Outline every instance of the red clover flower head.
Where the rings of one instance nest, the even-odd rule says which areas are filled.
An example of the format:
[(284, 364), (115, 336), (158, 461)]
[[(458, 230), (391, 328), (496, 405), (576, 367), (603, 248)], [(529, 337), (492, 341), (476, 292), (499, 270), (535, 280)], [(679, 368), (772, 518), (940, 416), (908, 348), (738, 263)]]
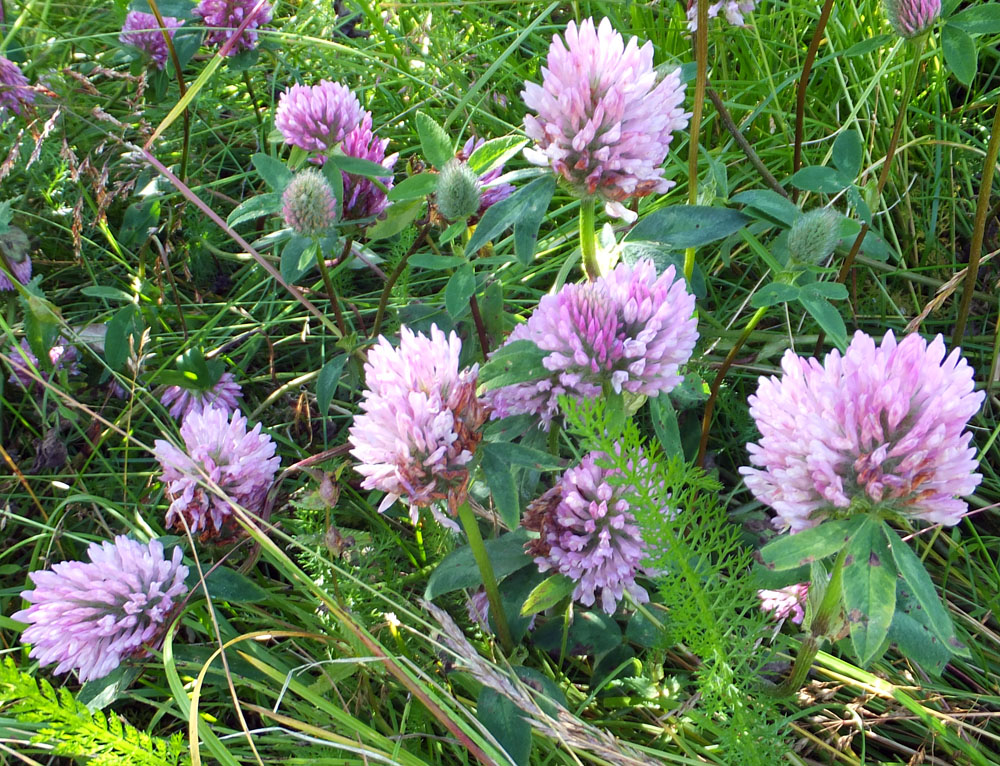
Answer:
[(205, 38), (205, 44), (224, 46), (249, 15), (251, 20), (239, 38), (230, 49), (229, 55), (234, 55), (244, 50), (256, 49), (258, 36), (257, 29), (271, 21), (272, 17), (272, 8), (269, 3), (258, 0), (201, 0), (192, 14), (201, 18), (208, 29)]
[(201, 533), (202, 538), (223, 541), (237, 534), (232, 505), (238, 504), (251, 513), (257, 513), (262, 509), (281, 459), (275, 456), (275, 445), (269, 435), (262, 433), (260, 422), (248, 432), (246, 418), (238, 410), (230, 417), (226, 410), (213, 406), (207, 406), (199, 412), (193, 412), (184, 419), (180, 432), (184, 445), (184, 451), (164, 440), (155, 440), (153, 453), (161, 465), (167, 496), (171, 501), (166, 517), (166, 523), (183, 530), (186, 525), (194, 533)]
[(87, 551), (89, 561), (70, 561), (56, 564), (49, 570), (29, 573), (35, 587), (21, 594), (30, 603), (29, 607), (13, 614), (13, 619), (30, 624), (21, 635), (21, 642), (32, 645), (30, 655), (42, 665), (57, 663), (54, 673), (60, 674), (76, 669), (81, 682), (102, 678), (117, 668), (124, 659), (142, 654), (161, 638), (178, 603), (188, 591), (184, 581), (189, 569), (181, 564), (182, 550), (174, 547), (171, 558), (165, 558), (163, 544), (155, 540), (144, 545), (121, 534), (112, 542), (92, 543)]
[(898, 35), (907, 39), (917, 37), (929, 29), (940, 15), (941, 11), (941, 0), (884, 0), (884, 6), (886, 14), (891, 25)]
[[(730, 25), (741, 27), (746, 26), (743, 14), (751, 12), (755, 9), (757, 0), (721, 0), (708, 6), (707, 16), (710, 20), (717, 17), (721, 11)], [(687, 18), (689, 30), (694, 33), (697, 29), (697, 0), (688, 0)]]
[[(275, 115), (275, 124), (284, 137), (286, 144), (297, 146), (308, 152), (326, 152), (345, 140), (348, 134), (362, 123), (363, 112), (360, 103), (354, 93), (343, 84), (322, 79), (319, 84), (312, 86), (294, 85), (281, 94)], [(316, 162), (321, 165), (325, 158), (319, 157)]]
[(21, 115), (23, 105), (35, 102), (35, 94), (28, 85), (28, 81), (17, 64), (4, 56), (0, 55), (0, 120), (4, 117), (7, 109)]
[(25, 357), (44, 380), (48, 381), (57, 376), (60, 370), (66, 369), (68, 375), (78, 374), (78, 353), (75, 347), (71, 346), (65, 338), (59, 338), (49, 351), (49, 359), (53, 369), (46, 369), (40, 366), (38, 358), (32, 351), (27, 339), (22, 339), (19, 345), (20, 350), (14, 345), (4, 358), (12, 370), (8, 381), (19, 385), (27, 391), (41, 391), (45, 388), (38, 380), (25, 361)]
[(774, 590), (768, 589), (758, 590), (758, 597), (761, 601), (761, 611), (772, 613), (773, 619), (782, 620), (791, 617), (793, 623), (801, 625), (805, 615), (804, 609), (808, 596), (810, 582), (795, 584)]
[(636, 493), (633, 487), (608, 482), (618, 471), (602, 467), (607, 458), (603, 452), (590, 452), (577, 467), (566, 470), (556, 486), (529, 505), (522, 523), (527, 529), (539, 532), (539, 538), (528, 542), (525, 546), (542, 572), (552, 570), (578, 582), (572, 597), (585, 606), (592, 606), (600, 597), (600, 606), (608, 614), (613, 614), (626, 591), (639, 603), (648, 601), (648, 593), (635, 582), (645, 546), (627, 498)]
[[(30, 246), (27, 235), (19, 227), (11, 226), (0, 237), (0, 253), (11, 274), (22, 284), (27, 284), (31, 277), (32, 271), (32, 262), (29, 254)], [(16, 288), (5, 271), (0, 270), (0, 291), (12, 291)]]
[[(147, 55), (156, 67), (161, 70), (165, 68), (169, 53), (161, 28), (154, 15), (137, 11), (130, 11), (127, 15), (119, 37), (121, 43), (132, 46)], [(173, 17), (163, 17), (164, 27), (172, 38), (175, 30), (185, 23)]]
[(209, 406), (223, 410), (227, 415), (238, 409), (238, 400), (242, 395), (242, 389), (231, 372), (223, 372), (216, 384), (207, 390), (185, 388), (180, 386), (168, 386), (160, 398), (160, 403), (167, 407), (170, 415), (177, 420), (182, 420), (194, 412), (200, 412)]
[(599, 197), (605, 201), (608, 215), (630, 219), (636, 217), (621, 204), (628, 199), (666, 191), (675, 184), (663, 177), (662, 167), (674, 131), (686, 128), (690, 114), (683, 111), (684, 88), (678, 68), (659, 81), (653, 65), (653, 46), (649, 41), (640, 47), (634, 37), (627, 44), (605, 17), (596, 28), (592, 19), (585, 19), (578, 27), (572, 20), (565, 30), (565, 43), (557, 35), (551, 43), (541, 85), (527, 82), (521, 95), (527, 107), (537, 113), (524, 117), (525, 131), (538, 148), (525, 150), (525, 156), (535, 164), (551, 166), (582, 197)]
[(611, 273), (592, 282), (565, 285), (557, 294), (544, 296), (528, 322), (515, 328), (507, 342), (529, 339), (547, 354), (542, 363), (551, 374), (540, 379), (492, 390), (485, 395), (495, 419), (523, 413), (538, 415), (545, 430), (558, 412), (558, 395), (596, 397), (608, 390), (651, 396), (674, 389), (682, 380), (678, 369), (688, 361), (698, 337), (693, 298), (672, 265), (658, 277), (653, 262), (645, 258), (632, 266), (621, 263)]
[(958, 498), (972, 493), (980, 482), (971, 433), (963, 429), (984, 400), (984, 393), (974, 391), (973, 370), (955, 348), (948, 357), (940, 334), (929, 344), (915, 333), (898, 342), (890, 330), (878, 348), (871, 337), (858, 331), (844, 355), (833, 350), (822, 365), (815, 359), (804, 360), (788, 350), (782, 361), (782, 377), (760, 377), (758, 391), (749, 398), (751, 413), (762, 436), (757, 444), (747, 444), (753, 466), (739, 469), (753, 495), (777, 512), (776, 526), (796, 532), (815, 526), (832, 514), (873, 508), (918, 518), (933, 524), (956, 525), (967, 512), (967, 504)]
[[(359, 124), (347, 134), (341, 147), (345, 155), (371, 161), (386, 167), (387, 175), (379, 179), (388, 190), (393, 187), (392, 171), (398, 158), (396, 153), (386, 157), (385, 152), (388, 145), (388, 139), (380, 139), (372, 133), (372, 117), (370, 112), (365, 111)], [(386, 192), (381, 189), (369, 178), (342, 173), (344, 190), (343, 220), (357, 220), (371, 218), (379, 215), (386, 207), (388, 203)]]
[(475, 392), (479, 366), (459, 371), (461, 341), (454, 331), (447, 336), (436, 325), (432, 325), (430, 338), (401, 326), (399, 347), (394, 348), (384, 336), (369, 351), (365, 369), (366, 389), (360, 406), (364, 413), (356, 416), (350, 430), (351, 454), (360, 462), (355, 469), (364, 477), (363, 488), (382, 490), (386, 495), (378, 510), (383, 511), (400, 497), (409, 504), (411, 518), (416, 523), (419, 507), (430, 507), (434, 513), (436, 501), (446, 500), (453, 516), (466, 497), (469, 475), (467, 467), (479, 443), (485, 414)]
[(306, 169), (296, 174), (285, 190), (282, 196), (282, 214), (285, 224), (301, 236), (310, 237), (321, 235), (337, 223), (337, 202), (333, 190), (323, 175), (315, 169)]

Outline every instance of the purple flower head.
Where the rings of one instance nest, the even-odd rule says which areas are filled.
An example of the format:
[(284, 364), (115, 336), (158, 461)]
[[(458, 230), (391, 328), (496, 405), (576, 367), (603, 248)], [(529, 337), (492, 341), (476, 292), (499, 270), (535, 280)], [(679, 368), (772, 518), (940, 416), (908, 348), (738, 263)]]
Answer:
[(395, 348), (383, 337), (369, 351), (365, 371), (367, 389), (360, 404), (363, 414), (356, 416), (350, 431), (351, 453), (359, 462), (355, 469), (364, 477), (363, 488), (385, 491), (386, 496), (378, 508), (382, 511), (402, 497), (409, 504), (411, 518), (416, 523), (419, 507), (433, 507), (437, 501), (446, 500), (453, 515), (466, 496), (469, 477), (467, 466), (479, 443), (485, 414), (475, 392), (479, 366), (459, 371), (461, 341), (454, 332), (447, 336), (436, 325), (432, 325), (430, 338), (401, 326), (399, 347)]
[(282, 214), (285, 224), (301, 235), (307, 237), (320, 236), (337, 223), (337, 202), (332, 188), (323, 175), (315, 169), (306, 169), (296, 174), (285, 190), (282, 196)]
[[(239, 527), (233, 518), (233, 503), (238, 504), (252, 514), (262, 509), (281, 459), (274, 456), (275, 444), (267, 434), (262, 434), (260, 422), (251, 431), (247, 432), (247, 419), (237, 410), (230, 419), (226, 410), (207, 405), (201, 412), (193, 412), (184, 419), (180, 432), (185, 447), (183, 451), (164, 440), (156, 440), (153, 452), (162, 467), (166, 493), (171, 502), (165, 522), (183, 530), (186, 524), (193, 534), (200, 532), (203, 539), (227, 540), (238, 534)], [(209, 481), (219, 489), (208, 485)]]
[(603, 452), (590, 452), (577, 467), (566, 470), (555, 487), (530, 504), (522, 523), (525, 528), (539, 532), (539, 538), (528, 542), (525, 546), (542, 572), (552, 570), (578, 582), (572, 597), (586, 606), (592, 606), (599, 596), (601, 608), (608, 614), (613, 614), (626, 591), (639, 603), (648, 601), (648, 593), (635, 582), (645, 547), (627, 498), (635, 492), (635, 487), (611, 484), (608, 479), (619, 472), (600, 466), (608, 458)]
[(17, 64), (4, 56), (0, 55), (0, 119), (4, 118), (6, 110), (10, 110), (17, 114), (22, 114), (22, 106), (35, 102), (35, 93), (28, 85), (28, 81)]
[(884, 0), (884, 6), (887, 18), (897, 34), (904, 38), (911, 38), (919, 36), (930, 28), (941, 12), (941, 0)]
[[(386, 157), (385, 152), (389, 139), (380, 139), (372, 133), (372, 115), (365, 110), (359, 124), (345, 136), (341, 150), (348, 156), (369, 160), (385, 167), (388, 175), (379, 179), (388, 190), (393, 187), (392, 170), (398, 158), (396, 153)], [(344, 188), (343, 220), (355, 220), (372, 218), (380, 214), (388, 204), (386, 193), (369, 178), (342, 173)]]
[(184, 582), (189, 569), (181, 564), (182, 550), (174, 547), (171, 559), (165, 559), (163, 545), (155, 539), (146, 545), (120, 534), (113, 542), (92, 543), (87, 550), (89, 562), (72, 561), (55, 564), (50, 571), (36, 571), (29, 574), (35, 588), (22, 592), (22, 597), (32, 604), (11, 616), (30, 625), (21, 634), (21, 642), (32, 645), (30, 656), (45, 665), (56, 663), (55, 674), (77, 669), (81, 682), (102, 678), (117, 668), (123, 659), (141, 655), (161, 638), (176, 606), (188, 590)]
[[(505, 183), (494, 183), (503, 173), (504, 166), (502, 164), (478, 176), (481, 192), (479, 209), (476, 216), (480, 216), (491, 206), (507, 198), (516, 189), (513, 185)], [(472, 136), (466, 142), (463, 147), (456, 155), (459, 160), (467, 162), (474, 152), (485, 144), (485, 139)]]
[(758, 596), (761, 601), (761, 611), (770, 612), (775, 620), (784, 620), (790, 616), (794, 624), (801, 625), (805, 615), (804, 608), (807, 600), (810, 583), (804, 582), (775, 590), (763, 589), (758, 591)]
[[(721, 11), (730, 25), (741, 27), (746, 26), (743, 14), (753, 12), (758, 0), (721, 0), (708, 6), (708, 19), (715, 19)], [(689, 30), (694, 33), (697, 29), (697, 0), (688, 0), (687, 18)]]
[(753, 466), (739, 469), (754, 496), (777, 512), (776, 526), (798, 532), (814, 526), (833, 514), (877, 508), (922, 519), (933, 524), (955, 525), (967, 513), (967, 504), (958, 498), (972, 493), (980, 481), (971, 433), (963, 429), (982, 403), (985, 393), (974, 391), (973, 371), (956, 348), (946, 359), (944, 342), (939, 334), (930, 344), (914, 333), (898, 343), (890, 330), (878, 348), (871, 337), (858, 331), (844, 355), (833, 350), (822, 365), (815, 359), (804, 360), (788, 350), (782, 360), (782, 377), (760, 378), (757, 393), (749, 398), (751, 413), (763, 438), (747, 446)]
[[(286, 144), (297, 146), (308, 152), (326, 152), (345, 140), (348, 134), (362, 123), (363, 111), (357, 97), (343, 84), (322, 79), (319, 84), (312, 86), (294, 85), (281, 94), (275, 115), (275, 124), (284, 137)], [(322, 164), (325, 158), (316, 158), (317, 164)]]
[(649, 41), (640, 48), (635, 37), (627, 45), (605, 17), (596, 28), (592, 19), (585, 19), (578, 28), (572, 20), (565, 29), (565, 42), (556, 36), (551, 43), (541, 85), (527, 82), (521, 95), (527, 107), (538, 114), (524, 117), (526, 135), (536, 142), (537, 149), (525, 149), (525, 156), (534, 164), (549, 165), (582, 197), (598, 196), (605, 201), (609, 216), (635, 218), (621, 203), (630, 198), (665, 192), (675, 184), (665, 179), (661, 169), (674, 131), (686, 128), (690, 114), (683, 112), (684, 87), (677, 69), (659, 81), (653, 65), (653, 47)]
[[(0, 255), (12, 275), (22, 284), (27, 284), (31, 277), (32, 271), (32, 262), (29, 255), (30, 245), (27, 235), (18, 227), (10, 226), (4, 233), (0, 234)], [(0, 270), (0, 291), (13, 291), (15, 288), (6, 271)]]
[[(40, 367), (38, 358), (31, 350), (27, 339), (22, 339), (18, 347), (12, 346), (5, 358), (11, 369), (10, 382), (19, 385), (27, 391), (43, 391), (44, 387), (36, 378), (33, 368), (43, 380), (49, 381), (56, 377), (61, 370), (65, 369), (68, 375), (78, 374), (78, 353), (75, 347), (69, 345), (66, 339), (60, 337), (49, 351), (49, 358), (52, 368), (48, 369)], [(30, 362), (30, 367), (25, 361), (25, 356)]]
[(201, 0), (193, 11), (193, 15), (202, 18), (207, 31), (204, 42), (208, 45), (225, 45), (248, 16), (252, 19), (231, 48), (228, 55), (234, 55), (242, 51), (256, 49), (258, 36), (257, 29), (271, 21), (272, 17), (272, 8), (269, 3), (258, 0)]
[[(138, 49), (148, 56), (156, 67), (161, 70), (165, 68), (169, 52), (163, 33), (154, 15), (136, 11), (130, 11), (127, 15), (119, 37), (120, 42)], [(163, 17), (163, 22), (168, 34), (172, 38), (175, 30), (185, 23), (173, 17)]]
[(682, 381), (678, 368), (689, 359), (697, 339), (697, 323), (693, 315), (695, 300), (671, 266), (658, 277), (653, 262), (645, 258), (632, 266), (620, 263), (611, 274), (591, 282), (565, 285), (557, 294), (544, 296), (528, 322), (515, 328), (507, 342), (528, 339), (548, 353), (542, 364), (552, 374), (540, 379), (496, 389), (485, 394), (494, 418), (525, 413), (538, 415), (546, 430), (558, 411), (558, 395), (597, 397), (607, 390), (653, 396), (672, 389)]
[(236, 381), (232, 373), (223, 372), (216, 384), (209, 389), (205, 390), (172, 386), (167, 387), (159, 401), (167, 408), (170, 415), (177, 420), (183, 420), (189, 415), (195, 412), (201, 412), (209, 406), (222, 410), (227, 416), (238, 408), (238, 400), (242, 395), (241, 385)]

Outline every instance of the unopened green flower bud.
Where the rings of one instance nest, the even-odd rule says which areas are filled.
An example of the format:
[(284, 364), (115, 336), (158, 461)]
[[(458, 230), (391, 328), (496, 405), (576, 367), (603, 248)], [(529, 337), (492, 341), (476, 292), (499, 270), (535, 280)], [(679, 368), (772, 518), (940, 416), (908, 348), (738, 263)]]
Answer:
[(832, 253), (840, 239), (839, 233), (840, 215), (834, 211), (827, 208), (819, 208), (807, 212), (794, 223), (789, 232), (787, 242), (791, 262), (797, 264), (818, 264)]
[(466, 163), (456, 159), (451, 159), (440, 172), (435, 194), (438, 210), (442, 217), (450, 221), (465, 220), (479, 210), (481, 198), (480, 183), (478, 176)]
[(333, 226), (337, 219), (337, 205), (334, 193), (328, 182), (318, 170), (308, 169), (297, 174), (289, 184), (282, 196), (282, 213), (285, 223), (300, 235), (310, 237), (322, 234)]

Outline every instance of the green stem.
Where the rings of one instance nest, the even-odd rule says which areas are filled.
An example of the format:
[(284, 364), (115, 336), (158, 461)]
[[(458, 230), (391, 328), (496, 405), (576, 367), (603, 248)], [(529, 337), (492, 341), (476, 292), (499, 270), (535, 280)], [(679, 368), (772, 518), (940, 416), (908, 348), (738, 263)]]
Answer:
[(988, 143), (978, 198), (972, 238), (970, 245), (968, 264), (960, 306), (953, 337), (952, 345), (958, 345), (962, 341), (974, 291), (979, 267), (989, 207), (994, 171), (1000, 149), (1000, 99), (998, 99)]
[(317, 244), (316, 255), (317, 263), (319, 267), (324, 285), (335, 317), (336, 322), (342, 337), (347, 336), (347, 330), (346, 325), (330, 275), (326, 265), (322, 246)]
[[(833, 7), (833, 0), (825, 0), (805, 58), (796, 93), (796, 117), (792, 173), (797, 172), (801, 166), (801, 159), (804, 130), (804, 116), (807, 88), (819, 46), (824, 38), (825, 29)], [(793, 201), (797, 201), (798, 189), (793, 189), (792, 196)]]
[(501, 600), (497, 583), (493, 568), (486, 551), (484, 542), (480, 532), (476, 518), (469, 503), (465, 502), (459, 508), (458, 512), (459, 518), (468, 538), (471, 549), (481, 574), (500, 642), (503, 649), (508, 655), (512, 652), (514, 646)]
[(596, 255), (595, 218), (595, 198), (592, 196), (581, 199), (579, 230), (580, 244), (584, 268), (589, 280), (596, 280), (601, 274)]
[[(183, 100), (187, 90), (181, 69), (180, 61), (172, 40), (172, 36), (167, 29), (157, 4), (156, 0), (149, 0), (150, 9), (158, 24), (174, 68), (180, 96)], [(182, 181), (186, 179), (186, 172), (188, 163), (190, 144), (190, 111), (185, 108), (183, 115), (183, 129), (181, 162), (179, 169), (179, 176)]]
[(778, 696), (787, 696), (797, 691), (802, 685), (840, 610), (843, 570), (848, 547), (844, 546), (834, 563), (831, 578), (824, 592), (823, 597), (812, 622), (810, 633), (801, 645), (791, 672), (787, 679), (779, 686), (776, 692)]
[(724, 378), (734, 361), (736, 356), (766, 312), (766, 307), (761, 307), (753, 314), (742, 332), (727, 355), (718, 371), (710, 389), (710, 395), (706, 403), (703, 419), (699, 449), (696, 461), (697, 466), (704, 467), (704, 462), (715, 403)]
[[(698, 198), (698, 161), (700, 129), (707, 86), (707, 54), (708, 0), (696, 0), (697, 27), (695, 35), (696, 85), (691, 119), (689, 125), (688, 181), (688, 201), (690, 205), (696, 205)], [(690, 247), (685, 250), (684, 269), (685, 278), (689, 283), (692, 277), (695, 259), (695, 249)]]
[[(902, 129), (905, 123), (907, 108), (914, 89), (927, 36), (926, 33), (913, 42), (913, 57), (891, 137), (876, 186), (875, 196), (880, 200), (889, 176), (893, 159), (897, 149)], [(870, 228), (867, 223), (863, 223), (857, 236), (837, 275), (836, 282), (844, 284)], [(825, 335), (821, 332), (813, 355), (817, 357), (821, 354)]]

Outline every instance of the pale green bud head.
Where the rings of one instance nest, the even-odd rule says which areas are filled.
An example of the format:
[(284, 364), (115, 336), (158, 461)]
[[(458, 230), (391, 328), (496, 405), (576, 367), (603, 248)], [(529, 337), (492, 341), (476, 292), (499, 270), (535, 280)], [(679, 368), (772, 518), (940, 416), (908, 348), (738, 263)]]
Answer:
[(840, 215), (829, 208), (819, 208), (807, 212), (794, 223), (789, 232), (787, 244), (792, 263), (814, 265), (820, 263), (832, 253), (839, 241)]
[(450, 221), (464, 220), (476, 213), (480, 207), (481, 197), (481, 186), (478, 176), (466, 163), (456, 159), (451, 159), (440, 172), (435, 194), (438, 210), (442, 217)]

